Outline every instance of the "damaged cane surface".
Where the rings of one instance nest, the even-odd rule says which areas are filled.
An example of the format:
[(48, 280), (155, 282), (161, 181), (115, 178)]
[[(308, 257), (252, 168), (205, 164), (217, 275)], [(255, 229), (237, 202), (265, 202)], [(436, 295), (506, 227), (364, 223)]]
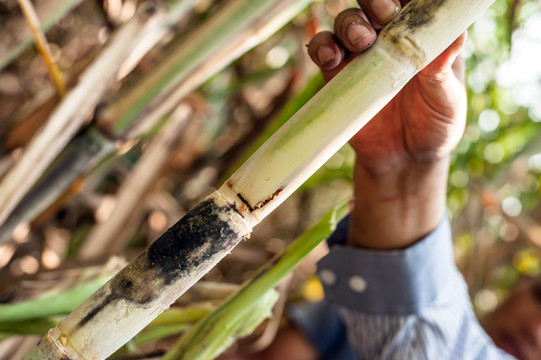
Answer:
[(169, 229), (135, 260), (110, 281), (107, 288), (103, 288), (103, 294), (90, 312), (78, 322), (78, 327), (84, 326), (88, 322), (108, 304), (115, 301), (122, 300), (135, 304), (142, 305), (150, 303), (157, 296), (156, 291), (172, 284), (180, 278), (186, 277), (189, 272), (203, 264), (212, 260), (213, 255), (224, 251), (228, 251), (244, 237), (223, 218), (223, 214), (232, 211), (230, 207), (218, 206), (213, 199), (207, 199), (201, 203), (183, 218)]
[(425, 30), (432, 22), (436, 21), (437, 11), (447, 0), (435, 0), (431, 1), (411, 1), (390, 24), (386, 28), (382, 33), (382, 37), (392, 43), (394, 48), (403, 53), (403, 55), (415, 63), (419, 71), (426, 65), (429, 57), (421, 44), (416, 39), (416, 32)]
[(401, 26), (405, 26), (409, 32), (413, 32), (417, 29), (428, 25), (434, 18), (437, 8), (443, 5), (448, 0), (434, 0), (422, 2), (416, 1), (411, 2), (392, 22), (394, 24), (401, 24)]
[[(258, 203), (253, 206), (243, 197), (241, 193), (237, 193), (237, 196), (250, 212), (254, 212), (254, 211), (262, 208), (271, 201), (277, 198), (278, 195), (282, 192), (283, 188), (279, 188), (272, 194), (267, 198), (262, 201), (259, 201)], [(229, 183), (228, 187), (229, 185), (232, 189), (233, 188)], [(242, 213), (241, 216), (243, 216)]]
[[(166, 308), (229, 252), (241, 240), (247, 237), (251, 230), (243, 221), (237, 209), (219, 194), (215, 194), (208, 197), (173, 226), (158, 239), (135, 260), (122, 270), (118, 274), (50, 332), (52, 342), (66, 355), (76, 359), (84, 358), (77, 354), (92, 354), (93, 358), (106, 358), (119, 347), (113, 344), (123, 344)], [(96, 345), (104, 343), (104, 338), (114, 345), (109, 349), (103, 349)], [(104, 330), (93, 334), (89, 329), (101, 327)], [(107, 328), (97, 325), (107, 323)]]

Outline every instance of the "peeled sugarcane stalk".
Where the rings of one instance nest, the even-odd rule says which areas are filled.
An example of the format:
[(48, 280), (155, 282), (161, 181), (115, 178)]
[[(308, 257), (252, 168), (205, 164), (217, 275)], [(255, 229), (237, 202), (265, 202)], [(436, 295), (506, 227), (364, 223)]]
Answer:
[(281, 203), (351, 137), (357, 132), (421, 69), (428, 64), (460, 35), (494, 0), (414, 0), (380, 33), (377, 44), (354, 60), (330, 82), (266, 143), (235, 173), (223, 185), (166, 232), (136, 259), (47, 334), (25, 359), (103, 359), (114, 352), (173, 302), (180, 295), (209, 270), (241, 240), (248, 237), (253, 227)]

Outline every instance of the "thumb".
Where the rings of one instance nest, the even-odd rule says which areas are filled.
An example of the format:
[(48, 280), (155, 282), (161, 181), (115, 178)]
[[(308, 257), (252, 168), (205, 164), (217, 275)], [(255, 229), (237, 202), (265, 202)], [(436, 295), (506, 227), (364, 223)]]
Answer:
[(451, 70), (454, 72), (456, 77), (464, 84), (465, 70), (463, 62), (459, 56), (467, 38), (467, 32), (464, 32), (445, 50), (420, 72), (422, 75), (433, 78), (445, 78)]

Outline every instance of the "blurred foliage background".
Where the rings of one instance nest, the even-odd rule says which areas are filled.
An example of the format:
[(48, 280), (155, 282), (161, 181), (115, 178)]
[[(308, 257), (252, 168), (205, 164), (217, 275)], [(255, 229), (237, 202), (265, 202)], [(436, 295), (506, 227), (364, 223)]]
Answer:
[[(168, 27), (136, 65), (115, 73), (102, 96), (97, 111), (89, 113), (73, 138), (84, 138), (91, 132), (110, 145), (108, 153), (75, 177), (68, 187), (36, 214), (16, 224), (0, 246), (0, 302), (13, 303), (61, 291), (115, 268), (132, 258), (225, 179), (252, 150), (323, 85), (321, 79), (305, 53), (305, 45), (317, 30), (332, 29), (332, 19), (344, 8), (355, 5), (351, 0), (315, 1), (267, 39), (262, 40), (224, 68), (211, 64), (206, 80), (174, 104), (164, 119), (177, 119), (175, 124), (162, 119), (141, 136), (131, 138), (112, 131), (108, 118), (102, 121), (100, 111), (128, 89), (141, 89), (140, 81), (163, 65), (168, 53), (187, 42), (194, 29), (204, 28), (226, 1), (192, 0), (186, 13)], [(521, 276), (537, 276), (541, 270), (541, 62), (541, 0), (497, 0), (487, 13), (471, 27), (464, 54), (467, 66), (468, 122), (465, 134), (453, 156), (449, 179), (448, 207), (453, 226), (457, 264), (467, 280), (475, 307), (480, 316), (492, 310)], [(0, 178), (5, 179), (61, 101), (46, 65), (30, 39), (27, 21), (22, 17), (18, 0), (0, 0)], [(346, 146), (270, 217), (257, 227), (251, 239), (241, 244), (203, 279), (213, 295), (195, 295), (182, 306), (223, 298), (219, 285), (237, 284), (303, 232), (342, 199), (351, 195), (353, 152)], [(65, 1), (61, 12), (58, 1), (38, 1), (34, 2), (50, 48), (51, 58), (63, 73), (68, 95), (78, 82), (79, 75), (99, 56), (113, 35), (145, 5), (175, 9), (174, 4), (136, 0)], [(325, 246), (319, 246), (279, 288), (282, 296), (270, 320), (248, 339), (237, 345), (239, 351), (254, 351), (266, 345), (272, 336), (271, 323), (281, 323), (284, 308), (289, 302), (321, 299), (321, 288), (314, 276), (315, 262), (326, 253)], [(51, 323), (39, 327), (38, 320), (28, 323), (27, 331), (1, 328), (0, 358), (20, 357), (38, 338), (27, 334), (42, 334)], [(147, 359), (172, 343), (168, 332), (142, 345), (128, 344), (118, 356), (128, 353)], [(242, 32), (252, 33), (266, 18), (261, 16)], [(97, 233), (107, 235), (105, 243), (95, 242)], [(64, 154), (80, 151), (67, 145)], [(119, 220), (115, 223), (108, 221), (116, 211)], [(142, 161), (151, 149), (157, 149), (149, 159)]]

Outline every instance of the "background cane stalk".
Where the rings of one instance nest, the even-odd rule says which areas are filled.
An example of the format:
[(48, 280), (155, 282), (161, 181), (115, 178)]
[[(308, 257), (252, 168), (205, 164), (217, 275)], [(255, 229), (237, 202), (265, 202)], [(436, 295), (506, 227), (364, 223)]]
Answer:
[[(25, 23), (25, 19), (21, 16), (12, 19), (4, 24), (6, 31), (13, 31), (15, 38), (11, 37), (5, 36), (0, 39), (0, 70), (6, 66), (26, 48), (32, 43), (34, 37), (28, 27)], [(58, 1), (54, 1), (36, 1), (36, 10), (38, 17), (42, 18), (42, 22), (40, 29), (44, 31), (48, 29), (67, 14), (83, 0)]]
[[(202, 26), (195, 30), (154, 67), (158, 70), (149, 73), (134, 85), (121, 91), (120, 95), (99, 110), (95, 116), (96, 121), (77, 136), (73, 138), (48, 171), (9, 214), (10, 206), (0, 212), (0, 225), (3, 213), (7, 218), (0, 228), (0, 243), (6, 242), (16, 226), (21, 223), (31, 221), (61, 196), (75, 180), (90, 171), (108, 156), (112, 156), (120, 147), (124, 151), (151, 133), (163, 128), (168, 120), (168, 115), (182, 99), (211, 76), (274, 33), (313, 1), (307, 0), (293, 2), (272, 0), (254, 3), (244, 0), (236, 0), (221, 9)], [(138, 54), (142, 45), (148, 50), (149, 45), (154, 44), (158, 33), (185, 11), (188, 1), (183, 1), (168, 12), (164, 19), (165, 25), (154, 25), (143, 33), (137, 47)], [(25, 190), (25, 186), (18, 186), (20, 194), (5, 195), (16, 202)], [(123, 68), (133, 63), (133, 50), (128, 61), (123, 63)], [(32, 180), (26, 179), (25, 184), (32, 185)], [(5, 181), (6, 187), (15, 183)], [(152, 35), (152, 41), (143, 41)], [(20, 160), (32, 164), (30, 160)], [(40, 166), (44, 166), (44, 161), (40, 161)]]
[[(180, 295), (230, 251), (242, 239), (250, 235), (251, 229), (275, 208), (386, 104), (407, 81), (432, 60), (463, 32), (493, 1), (473, 1), (453, 0), (437, 1), (417, 0), (408, 4), (397, 18), (382, 31), (375, 46), (357, 58), (325, 87), (240, 168), (222, 187), (197, 206), (109, 282), (46, 335), (32, 353), (48, 359), (66, 355), (72, 358), (104, 358), (112, 353), (166, 308)], [(104, 335), (103, 328), (108, 328), (111, 332)], [(451, 25), (448, 20), (451, 15), (454, 21)]]
[(142, 10), (118, 32), (105, 51), (85, 72), (79, 80), (78, 84), (62, 101), (52, 114), (49, 120), (40, 133), (35, 136), (20, 158), (9, 172), (1, 179), (0, 186), (3, 190), (0, 194), (0, 223), (3, 223), (18, 202), (79, 129), (87, 122), (88, 116), (101, 99), (115, 75), (127, 56), (137, 44), (139, 37), (145, 33), (146, 27), (153, 27), (153, 22), (160, 21), (164, 14), (158, 9), (150, 7)]

